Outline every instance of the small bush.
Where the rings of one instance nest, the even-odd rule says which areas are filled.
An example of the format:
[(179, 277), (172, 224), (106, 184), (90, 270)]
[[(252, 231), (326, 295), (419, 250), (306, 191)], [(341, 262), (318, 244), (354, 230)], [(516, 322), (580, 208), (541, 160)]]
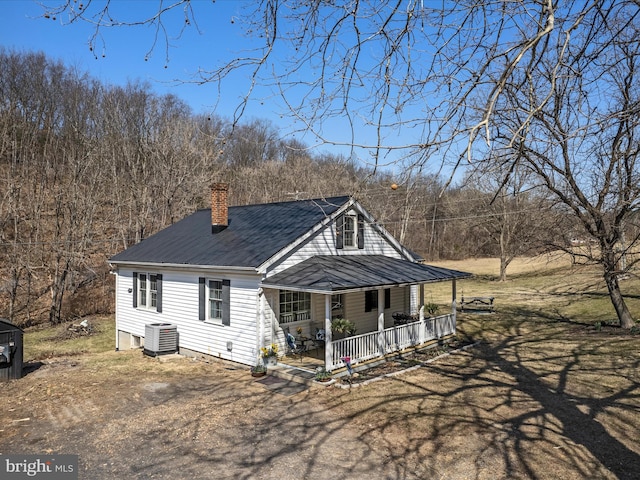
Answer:
[(432, 302), (428, 303), (424, 305), (424, 310), (429, 316), (433, 316), (437, 313), (439, 309), (438, 305)]

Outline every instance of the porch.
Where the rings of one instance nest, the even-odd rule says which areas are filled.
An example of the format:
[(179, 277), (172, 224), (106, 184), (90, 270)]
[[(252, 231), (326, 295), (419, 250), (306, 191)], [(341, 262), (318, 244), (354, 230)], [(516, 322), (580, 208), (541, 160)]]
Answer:
[[(314, 355), (317, 364), (331, 371), (345, 367), (344, 357), (349, 357), (352, 366), (439, 339), (456, 332), (456, 280), (469, 277), (468, 273), (446, 269), (379, 255), (352, 255), (346, 256), (316, 256), (263, 280), (259, 317), (262, 330), (259, 334), (264, 343), (275, 343), (286, 349), (285, 335), (314, 338), (321, 332), (325, 347)], [(425, 284), (450, 281), (452, 285), (451, 312), (445, 315), (425, 317)], [(335, 319), (349, 319), (356, 327), (356, 334), (336, 335), (332, 328)], [(406, 312), (404, 325), (394, 322), (392, 312)]]
[(433, 341), (455, 334), (455, 317), (452, 313), (433, 317), (421, 318), (413, 322), (386, 328), (381, 331), (373, 331), (334, 340), (329, 344), (322, 346), (314, 346), (306, 350), (302, 354), (286, 355), (282, 362), (297, 368), (311, 371), (323, 367), (330, 372), (345, 367), (344, 358), (349, 357), (351, 365), (355, 367), (359, 364), (397, 352), (419, 347)]
[(455, 314), (448, 314), (424, 319), (422, 315), (418, 321), (386, 328), (381, 331), (369, 332), (333, 341), (327, 348), (331, 351), (324, 354), (327, 360), (326, 369), (330, 371), (346, 366), (343, 360), (346, 356), (350, 358), (351, 365), (355, 366), (360, 363), (410, 348), (417, 347), (430, 341), (438, 339), (455, 334)]

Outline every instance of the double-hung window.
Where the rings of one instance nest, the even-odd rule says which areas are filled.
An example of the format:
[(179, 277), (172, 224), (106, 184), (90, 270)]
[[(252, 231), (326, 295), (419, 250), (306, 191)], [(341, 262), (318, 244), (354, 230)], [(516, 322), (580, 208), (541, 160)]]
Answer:
[(209, 315), (209, 319), (222, 321), (223, 302), (222, 280), (209, 280), (208, 285), (208, 293)]
[(308, 292), (300, 292), (284, 290), (280, 290), (280, 312), (279, 319), (281, 323), (286, 323), (311, 319), (311, 294)]
[[(377, 311), (378, 307), (378, 290), (369, 290), (364, 292), (365, 294), (365, 312)], [(391, 290), (388, 288), (384, 290), (384, 308), (389, 310), (391, 302)]]
[(353, 215), (344, 215), (343, 232), (343, 246), (346, 248), (352, 248), (357, 246), (356, 241), (356, 233), (357, 217)]
[(133, 277), (134, 287), (133, 289), (134, 293), (133, 304), (134, 308), (142, 308), (160, 312), (162, 311), (162, 275), (159, 274), (134, 272)]
[(231, 321), (230, 288), (231, 287), (230, 280), (224, 279), (210, 278), (200, 277), (198, 282), (199, 286), (199, 320), (229, 326)]
[(357, 214), (354, 212), (348, 212), (337, 217), (336, 222), (336, 249), (364, 249), (365, 239), (365, 235), (364, 216), (361, 214)]
[(335, 294), (331, 296), (331, 319), (344, 318), (345, 313), (344, 312), (343, 294)]

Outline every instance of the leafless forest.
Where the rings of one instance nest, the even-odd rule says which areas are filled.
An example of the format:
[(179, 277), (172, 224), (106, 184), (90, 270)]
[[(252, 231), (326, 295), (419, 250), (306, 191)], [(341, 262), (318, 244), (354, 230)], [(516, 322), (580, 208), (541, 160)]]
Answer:
[(355, 195), (393, 235), (429, 261), (491, 255), (501, 256), (504, 276), (509, 262), (514, 256), (567, 245), (583, 235), (566, 213), (535, 187), (524, 191), (516, 171), (506, 187), (489, 172), (468, 176), (445, 189), (442, 177), (405, 168), (398, 174), (368, 167), (355, 159), (312, 151), (295, 139), (281, 137), (270, 123), (257, 118), (235, 126), (220, 113), (195, 116), (179, 97), (155, 95), (149, 85), (108, 86), (41, 54), (0, 51), (0, 315), (24, 326), (43, 322), (58, 323), (93, 313), (112, 311), (113, 285), (107, 258), (200, 208), (207, 208), (211, 181), (227, 181), (231, 186), (231, 203), (235, 205), (349, 194)]

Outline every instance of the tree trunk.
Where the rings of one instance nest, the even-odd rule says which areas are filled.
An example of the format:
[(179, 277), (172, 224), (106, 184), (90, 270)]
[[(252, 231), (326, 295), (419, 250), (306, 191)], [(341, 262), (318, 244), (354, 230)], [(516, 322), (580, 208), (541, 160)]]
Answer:
[(62, 305), (67, 277), (69, 270), (70, 263), (67, 259), (64, 266), (59, 273), (57, 272), (51, 286), (51, 301), (49, 315), (49, 320), (50, 324), (55, 325), (61, 323), (62, 317)]
[(500, 260), (500, 268), (499, 281), (504, 282), (507, 280), (507, 268), (510, 262), (510, 260), (503, 254), (502, 253)]
[(629, 329), (633, 327), (635, 323), (627, 306), (621, 293), (616, 273), (605, 272), (605, 279), (611, 301), (616, 311), (621, 327)]
[(507, 252), (508, 248), (508, 241), (505, 237), (505, 229), (503, 228), (500, 233), (499, 241), (500, 251), (500, 267), (499, 282), (506, 282), (507, 278), (507, 268), (511, 261), (513, 257)]

